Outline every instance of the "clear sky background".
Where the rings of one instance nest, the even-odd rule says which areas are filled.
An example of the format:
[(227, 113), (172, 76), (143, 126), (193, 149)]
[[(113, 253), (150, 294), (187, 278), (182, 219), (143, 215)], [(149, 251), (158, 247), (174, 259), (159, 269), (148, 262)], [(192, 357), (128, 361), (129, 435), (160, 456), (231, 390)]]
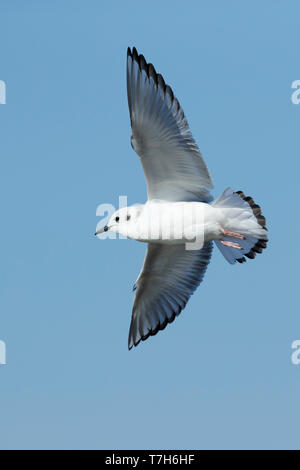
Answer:
[[(0, 338), (7, 344), (7, 365), (0, 367), (0, 448), (171, 448), (300, 448), (300, 366), (291, 364), (292, 342), (300, 337), (299, 288), (299, 151), (300, 105), (291, 104), (292, 82), (300, 78), (299, 31), (299, 1), (185, 1), (136, 1), (0, 0), (0, 77), (7, 85), (7, 105), (0, 105), (1, 203)], [(129, 352), (127, 338), (133, 300), (132, 286), (143, 263), (145, 245), (126, 240), (99, 240), (93, 236), (97, 222), (96, 209), (100, 203), (110, 203), (117, 207), (119, 195), (127, 195), (129, 204), (146, 201), (145, 183), (139, 160), (131, 148), (125, 77), (126, 48), (135, 45), (166, 79), (180, 101), (215, 182), (215, 198), (229, 185), (252, 196), (262, 206), (270, 232), (270, 244), (264, 254), (243, 265), (230, 266), (216, 249), (205, 279), (179, 318), (165, 330)]]

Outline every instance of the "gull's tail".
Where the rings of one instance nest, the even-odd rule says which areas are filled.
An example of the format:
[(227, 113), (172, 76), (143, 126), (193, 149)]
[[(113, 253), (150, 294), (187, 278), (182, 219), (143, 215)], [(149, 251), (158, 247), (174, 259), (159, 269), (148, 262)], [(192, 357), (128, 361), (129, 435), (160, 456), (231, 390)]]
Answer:
[(251, 259), (255, 258), (256, 254), (261, 252), (266, 248), (268, 239), (267, 237), (266, 220), (262, 214), (260, 206), (256, 204), (251, 197), (246, 197), (242, 191), (234, 192), (231, 188), (227, 188), (223, 193), (213, 204), (214, 207), (220, 209), (224, 227), (226, 230), (243, 235), (245, 239), (238, 239), (228, 236), (224, 236), (224, 240), (230, 242), (238, 242), (241, 249), (223, 245), (219, 240), (215, 242), (222, 254), (230, 264), (234, 264), (237, 260), (240, 264), (246, 261), (245, 256)]

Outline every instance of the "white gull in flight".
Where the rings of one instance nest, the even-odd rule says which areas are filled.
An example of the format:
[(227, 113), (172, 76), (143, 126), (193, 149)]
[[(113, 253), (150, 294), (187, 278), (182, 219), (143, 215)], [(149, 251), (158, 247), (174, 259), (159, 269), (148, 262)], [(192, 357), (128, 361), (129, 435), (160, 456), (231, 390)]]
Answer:
[(251, 197), (246, 197), (242, 191), (235, 192), (228, 187), (214, 203), (210, 191), (213, 186), (209, 172), (190, 130), (186, 117), (170, 86), (166, 85), (162, 76), (156, 72), (154, 66), (146, 61), (143, 55), (139, 55), (136, 49), (127, 49), (127, 91), (132, 131), (131, 144), (140, 158), (146, 179), (148, 200), (145, 204), (131, 206), (118, 210), (110, 219), (107, 225), (95, 234), (109, 230), (139, 241), (148, 242), (146, 255), (142, 269), (134, 286), (136, 291), (129, 334), (128, 345), (129, 349), (163, 329), (178, 316), (202, 280), (211, 257), (214, 241), (228, 262), (232, 264), (246, 262), (246, 257), (252, 259), (267, 246), (267, 235), (266, 222), (260, 208)]

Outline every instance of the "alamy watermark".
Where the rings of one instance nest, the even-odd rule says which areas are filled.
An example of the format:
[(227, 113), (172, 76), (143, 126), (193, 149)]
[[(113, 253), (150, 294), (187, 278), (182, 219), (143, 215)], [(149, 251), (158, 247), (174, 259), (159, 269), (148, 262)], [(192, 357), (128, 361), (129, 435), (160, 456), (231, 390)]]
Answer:
[(296, 80), (292, 82), (291, 88), (296, 90), (292, 93), (291, 98), (292, 103), (297, 105), (298, 104), (300, 103), (300, 80)]
[(291, 360), (292, 364), (297, 365), (299, 365), (300, 363), (300, 340), (294, 340), (292, 343), (291, 348), (294, 350), (291, 356)]
[(4, 341), (0, 340), (0, 366), (6, 364), (6, 345)]
[(2, 80), (0, 80), (0, 104), (6, 104), (6, 83)]
[(119, 208), (117, 211), (112, 204), (100, 204), (96, 211), (96, 215), (103, 217), (98, 223), (96, 229), (96, 235), (101, 239), (116, 239), (117, 237), (121, 239), (130, 238), (141, 241), (148, 241), (166, 243), (184, 243), (186, 250), (198, 250), (203, 247), (204, 239), (204, 205), (194, 202), (187, 203), (181, 202), (171, 204), (165, 201), (149, 201), (144, 204), (127, 205), (127, 196), (119, 196)]

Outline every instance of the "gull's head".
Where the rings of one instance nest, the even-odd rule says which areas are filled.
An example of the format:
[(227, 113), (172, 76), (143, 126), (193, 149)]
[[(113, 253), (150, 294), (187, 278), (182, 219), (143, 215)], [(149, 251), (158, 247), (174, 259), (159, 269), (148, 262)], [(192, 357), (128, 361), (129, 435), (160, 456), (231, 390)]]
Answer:
[(108, 230), (129, 237), (133, 237), (136, 229), (137, 220), (141, 212), (141, 205), (134, 205), (136, 206), (125, 207), (120, 209), (113, 214), (110, 219), (106, 226), (99, 230), (96, 234), (102, 233), (108, 231)]

